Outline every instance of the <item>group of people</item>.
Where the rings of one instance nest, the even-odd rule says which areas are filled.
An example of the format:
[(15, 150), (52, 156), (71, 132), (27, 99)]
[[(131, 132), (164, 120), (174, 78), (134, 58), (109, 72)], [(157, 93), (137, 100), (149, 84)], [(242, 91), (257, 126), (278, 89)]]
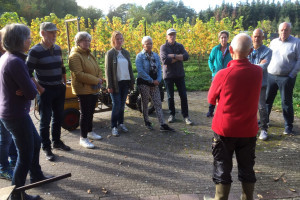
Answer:
[[(61, 48), (55, 44), (58, 30), (55, 24), (48, 22), (43, 22), (40, 26), (41, 42), (30, 48), (32, 39), (30, 29), (24, 24), (14, 24), (6, 25), (1, 31), (2, 43), (0, 65), (0, 129), (0, 177), (11, 180), (13, 185), (20, 187), (24, 185), (29, 171), (31, 183), (51, 178), (44, 175), (39, 164), (40, 148), (42, 148), (47, 160), (54, 161), (56, 157), (52, 152), (52, 148), (67, 151), (72, 149), (61, 140), (61, 126), (63, 114), (66, 85), (66, 71), (63, 61)], [(113, 103), (111, 118), (112, 136), (119, 136), (119, 129), (123, 132), (129, 132), (124, 123), (124, 113), (125, 103), (129, 90), (133, 89), (135, 81), (129, 52), (122, 48), (124, 41), (123, 35), (118, 31), (113, 31), (111, 39), (111, 48), (105, 55), (105, 71), (106, 79), (104, 79), (100, 68), (90, 49), (91, 35), (86, 32), (78, 32), (75, 37), (75, 45), (70, 52), (69, 63), (72, 91), (78, 98), (80, 109), (80, 128), (81, 132), (79, 144), (87, 149), (96, 147), (89, 139), (98, 140), (103, 138), (93, 131), (93, 115), (101, 86), (105, 82)], [(147, 109), (149, 101), (153, 101), (161, 131), (175, 131), (165, 123), (163, 115), (158, 86), (162, 79), (162, 69), (159, 56), (152, 49), (153, 42), (150, 36), (145, 36), (142, 41), (143, 50), (136, 56), (136, 62), (138, 73), (137, 84), (141, 94), (145, 126), (152, 131), (153, 127), (149, 119)], [(183, 46), (175, 41), (177, 32), (171, 28), (167, 32), (167, 42), (161, 48), (161, 59), (164, 66), (164, 77), (167, 87), (170, 116), (168, 121), (171, 123), (175, 121), (174, 83), (177, 88), (181, 99), (182, 113), (186, 124), (193, 124), (188, 115), (188, 105), (184, 77), (183, 61), (188, 60), (188, 55)], [(29, 114), (33, 98), (37, 98), (38, 110), (40, 114), (40, 128), (38, 133)], [(29, 200), (41, 199), (38, 195), (34, 197), (23, 192), (14, 191), (11, 196), (12, 200), (22, 199)]]
[[(267, 140), (267, 129), (272, 105), (278, 89), (281, 94), (285, 128), (284, 134), (291, 134), (294, 118), (292, 96), (297, 74), (300, 69), (300, 44), (299, 40), (291, 36), (291, 24), (285, 22), (279, 25), (279, 38), (272, 41), (269, 48), (262, 44), (263, 36), (262, 30), (258, 29), (253, 32), (252, 40), (247, 34), (239, 34), (228, 44), (229, 35), (228, 31), (220, 31), (219, 36), (220, 44), (213, 49), (209, 58), (209, 66), (212, 72), (212, 84), (208, 94), (209, 110), (206, 117), (213, 117), (212, 127), (214, 134), (212, 146), (214, 159), (214, 170), (213, 179), (216, 184), (216, 194), (215, 199), (227, 199), (231, 185), (232, 154), (236, 153), (239, 169), (239, 179), (242, 183), (243, 189), (243, 199), (253, 199), (254, 184), (256, 180), (253, 169), (255, 154), (256, 135), (258, 130), (257, 111), (259, 108), (261, 133), (259, 139)], [(55, 24), (46, 21), (40, 25), (41, 42), (29, 49), (32, 40), (30, 30), (27, 26), (20, 24), (14, 24), (6, 25), (1, 31), (2, 44), (0, 64), (0, 157), (0, 177), (12, 180), (12, 184), (18, 187), (23, 186), (29, 171), (31, 183), (49, 178), (43, 174), (39, 161), (39, 155), (41, 146), (47, 160), (54, 161), (53, 148), (67, 151), (71, 150), (61, 139), (61, 126), (66, 87), (66, 70), (63, 62), (61, 48), (55, 44), (58, 29)], [(114, 31), (111, 37), (111, 49), (105, 54), (105, 80), (97, 61), (90, 50), (91, 36), (88, 32), (78, 32), (75, 37), (75, 45), (70, 52), (69, 61), (72, 91), (78, 98), (80, 109), (80, 137), (79, 144), (87, 149), (96, 147), (89, 139), (98, 140), (103, 138), (93, 130), (93, 116), (100, 88), (105, 83), (112, 100), (111, 126), (112, 136), (120, 136), (120, 131), (125, 132), (129, 131), (124, 122), (124, 113), (125, 103), (129, 90), (133, 89), (135, 81), (129, 52), (123, 48), (124, 40), (122, 33)], [(137, 77), (137, 85), (141, 95), (144, 122), (147, 129), (152, 130), (153, 126), (148, 117), (148, 103), (152, 100), (160, 126), (160, 131), (175, 131), (165, 123), (158, 84), (164, 79), (168, 97), (169, 123), (175, 122), (174, 84), (177, 88), (181, 102), (181, 113), (187, 126), (193, 124), (189, 116), (183, 61), (188, 60), (189, 56), (183, 45), (176, 41), (176, 30), (172, 28), (167, 30), (166, 37), (166, 43), (161, 46), (159, 55), (152, 51), (153, 41), (150, 36), (144, 36), (141, 42), (142, 50), (136, 57)], [(31, 100), (36, 97), (40, 116), (40, 128), (38, 133), (29, 115)], [(40, 199), (40, 196), (32, 196), (22, 192), (13, 192), (11, 199), (18, 200), (22, 198), (28, 200)], [(217, 110), (214, 116), (215, 107), (218, 102)], [(24, 54), (29, 50), (28, 55)]]
[[(273, 40), (270, 44), (269, 48), (263, 45), (263, 41), (264, 35), (261, 29), (254, 30), (252, 38), (244, 33), (239, 34), (234, 37), (230, 45), (225, 43), (224, 39), (228, 38), (228, 33), (224, 31), (220, 32), (219, 37), (221, 44), (214, 48), (209, 58), (209, 65), (213, 76), (213, 80), (208, 95), (209, 110), (207, 117), (214, 116), (212, 123), (212, 129), (214, 133), (212, 144), (212, 154), (214, 159), (213, 166), (213, 181), (216, 187), (214, 200), (228, 200), (232, 180), (231, 175), (233, 164), (232, 159), (235, 152), (238, 169), (238, 178), (242, 185), (241, 200), (252, 200), (253, 196), (256, 179), (254, 170), (256, 138), (259, 124), (261, 129), (259, 139), (264, 140), (268, 138), (267, 131), (271, 109), (278, 90), (280, 91), (285, 127), (283, 134), (288, 135), (293, 134), (293, 126), (294, 116), (292, 96), (297, 74), (300, 70), (300, 40), (290, 35), (292, 27), (290, 23), (285, 22), (280, 24), (278, 29), (279, 37)], [(215, 116), (213, 113), (215, 104), (218, 104)], [(259, 110), (260, 122), (257, 121), (257, 110)], [(228, 48), (231, 57), (226, 57), (226, 52)]]

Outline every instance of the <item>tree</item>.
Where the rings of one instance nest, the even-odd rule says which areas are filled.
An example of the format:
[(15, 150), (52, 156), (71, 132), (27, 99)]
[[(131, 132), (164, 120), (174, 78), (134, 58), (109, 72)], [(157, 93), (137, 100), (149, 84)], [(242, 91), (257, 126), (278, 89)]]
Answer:
[(92, 28), (93, 28), (97, 20), (104, 17), (103, 11), (99, 9), (95, 8), (91, 6), (87, 8), (85, 8), (79, 7), (78, 12), (78, 16), (86, 18), (85, 23), (87, 27), (88, 21), (88, 19), (90, 19), (92, 24)]

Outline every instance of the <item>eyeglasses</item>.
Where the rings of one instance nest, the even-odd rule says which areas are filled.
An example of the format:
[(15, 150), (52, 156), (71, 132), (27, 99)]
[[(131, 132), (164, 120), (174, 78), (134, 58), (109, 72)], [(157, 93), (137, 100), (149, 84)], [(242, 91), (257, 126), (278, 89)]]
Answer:
[(90, 43), (92, 41), (90, 40), (81, 40), (81, 42), (86, 42)]

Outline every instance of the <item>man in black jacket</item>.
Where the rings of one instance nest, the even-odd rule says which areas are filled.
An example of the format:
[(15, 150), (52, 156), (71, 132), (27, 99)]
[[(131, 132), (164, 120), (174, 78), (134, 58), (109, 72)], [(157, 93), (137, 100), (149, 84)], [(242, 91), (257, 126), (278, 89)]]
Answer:
[(183, 65), (183, 61), (187, 61), (189, 57), (187, 52), (182, 44), (176, 42), (176, 30), (172, 28), (167, 30), (167, 39), (166, 43), (161, 46), (160, 51), (160, 55), (163, 67), (163, 77), (165, 84), (167, 92), (168, 98), (168, 103), (170, 115), (168, 119), (169, 124), (175, 122), (175, 114), (174, 91), (174, 84), (176, 85), (181, 101), (181, 112), (185, 120), (185, 124), (192, 125), (193, 123), (190, 119), (188, 113), (188, 103), (186, 91), (185, 80), (185, 74)]

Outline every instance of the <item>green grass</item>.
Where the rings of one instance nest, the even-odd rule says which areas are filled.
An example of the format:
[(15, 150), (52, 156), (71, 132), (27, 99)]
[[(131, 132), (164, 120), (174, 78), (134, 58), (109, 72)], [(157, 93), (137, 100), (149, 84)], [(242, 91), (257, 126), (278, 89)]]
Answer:
[[(211, 83), (211, 73), (208, 66), (207, 60), (203, 59), (205, 60), (199, 62), (196, 58), (191, 57), (189, 61), (184, 62), (186, 86), (188, 91), (208, 91)], [(300, 79), (298, 75), (294, 89), (294, 93), (293, 98), (295, 115), (300, 118)], [(278, 109), (281, 110), (281, 101), (279, 93), (278, 94), (274, 102), (274, 109)], [(133, 71), (136, 78), (137, 76), (137, 72), (135, 64), (135, 55), (131, 55), (131, 59), (133, 66)], [(102, 69), (103, 74), (104, 76), (104, 58), (99, 59), (99, 64)], [(65, 65), (67, 69), (67, 77), (70, 78), (67, 61), (65, 61)]]

